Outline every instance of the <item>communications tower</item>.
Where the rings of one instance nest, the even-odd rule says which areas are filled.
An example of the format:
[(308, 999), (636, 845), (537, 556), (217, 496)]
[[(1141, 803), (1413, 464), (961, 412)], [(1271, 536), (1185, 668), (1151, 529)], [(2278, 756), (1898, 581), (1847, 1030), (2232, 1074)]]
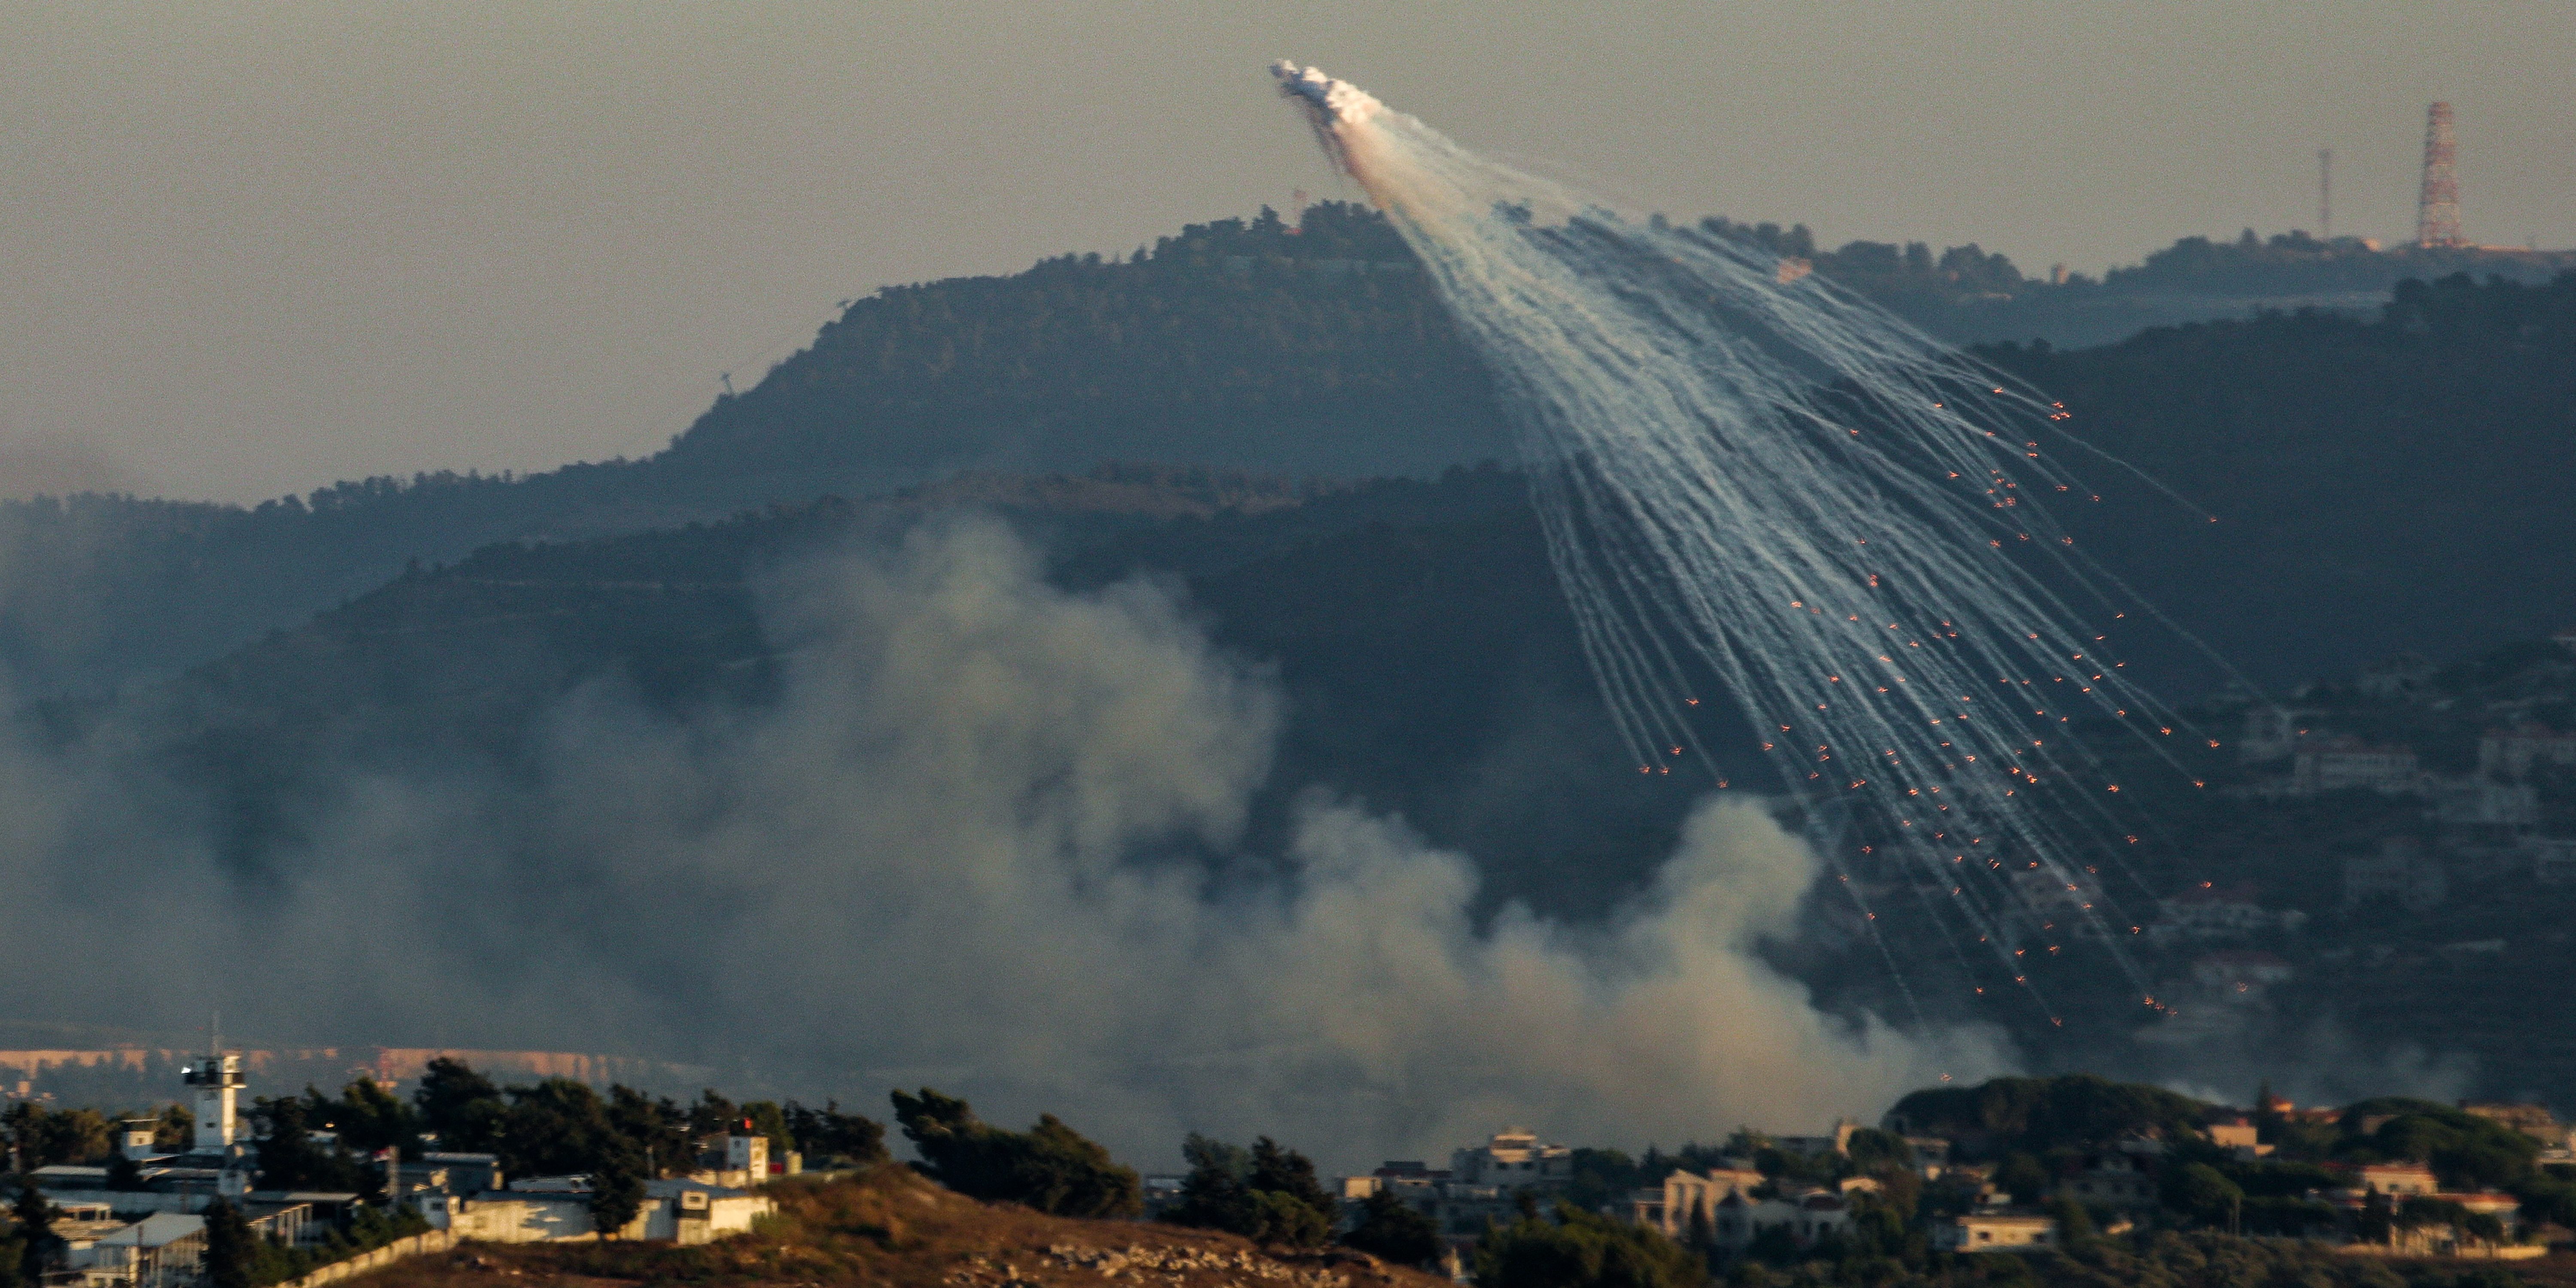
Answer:
[(2421, 248), (2465, 246), (2460, 224), (2457, 182), (2454, 166), (2455, 145), (2451, 104), (2444, 101), (2430, 104), (2424, 146), (2416, 243)]

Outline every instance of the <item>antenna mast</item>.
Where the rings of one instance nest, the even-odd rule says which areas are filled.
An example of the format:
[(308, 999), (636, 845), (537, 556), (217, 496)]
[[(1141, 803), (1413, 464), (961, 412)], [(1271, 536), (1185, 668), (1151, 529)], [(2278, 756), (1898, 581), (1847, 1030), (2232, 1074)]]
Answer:
[(2452, 107), (2448, 102), (2435, 102), (2429, 106), (2424, 148), (2416, 243), (2421, 248), (2465, 246), (2460, 227)]

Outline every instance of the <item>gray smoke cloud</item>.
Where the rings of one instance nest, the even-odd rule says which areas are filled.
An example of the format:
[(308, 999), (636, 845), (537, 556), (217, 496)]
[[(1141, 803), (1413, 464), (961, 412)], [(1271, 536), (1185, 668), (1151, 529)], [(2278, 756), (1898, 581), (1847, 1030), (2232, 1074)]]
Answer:
[(998, 1121), (1053, 1110), (1143, 1162), (1168, 1162), (1182, 1131), (1279, 1135), (1334, 1165), (1439, 1151), (1510, 1123), (1603, 1144), (1711, 1138), (1741, 1123), (1814, 1131), (1838, 1113), (1873, 1114), (1909, 1088), (2007, 1070), (2012, 1055), (1984, 1030), (1903, 1035), (1870, 1018), (1826, 1015), (1756, 950), (1793, 930), (1818, 862), (1754, 804), (1703, 804), (1654, 882), (1597, 923), (1563, 924), (1514, 906), (1480, 917), (1475, 867), (1359, 801), (1303, 796), (1284, 853), (1248, 853), (1242, 841), (1249, 802), (1268, 773), (1283, 700), (1259, 664), (1215, 651), (1176, 594), (1144, 581), (1076, 595), (1046, 585), (1029, 551), (997, 525), (963, 522), (801, 567), (767, 587), (763, 618), (786, 652), (776, 701), (669, 716), (600, 683), (544, 714), (545, 748), (524, 780), (433, 770), (351, 777), (294, 826), (304, 842), (249, 862), (224, 855), (222, 819), (148, 772), (113, 733), (72, 748), (0, 747), (0, 931), (14, 948), (16, 1010), (188, 1028), (208, 1011), (353, 1041), (535, 1046), (677, 1056), (881, 1110), (885, 1087), (926, 1082), (970, 1095)]

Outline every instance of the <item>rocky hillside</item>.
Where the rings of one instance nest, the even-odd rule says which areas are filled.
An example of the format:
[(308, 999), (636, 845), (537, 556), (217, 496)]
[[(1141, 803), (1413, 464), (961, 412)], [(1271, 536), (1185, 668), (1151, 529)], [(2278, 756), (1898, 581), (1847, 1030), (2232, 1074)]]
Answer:
[(368, 1288), (606, 1288), (610, 1285), (683, 1282), (700, 1285), (768, 1283), (813, 1288), (854, 1285), (888, 1288), (1070, 1288), (1109, 1284), (1145, 1284), (1163, 1288), (1432, 1288), (1447, 1281), (1341, 1248), (1310, 1252), (1262, 1249), (1237, 1236), (1120, 1220), (1086, 1220), (1048, 1216), (1019, 1206), (987, 1204), (949, 1192), (905, 1168), (887, 1165), (857, 1178), (782, 1183), (769, 1190), (780, 1202), (780, 1215), (753, 1234), (697, 1248), (655, 1244), (479, 1245), (404, 1262), (357, 1282)]

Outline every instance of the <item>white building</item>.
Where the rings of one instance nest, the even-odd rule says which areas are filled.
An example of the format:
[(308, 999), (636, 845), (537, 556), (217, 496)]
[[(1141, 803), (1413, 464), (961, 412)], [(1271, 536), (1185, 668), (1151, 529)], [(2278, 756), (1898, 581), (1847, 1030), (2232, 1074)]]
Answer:
[[(548, 1177), (517, 1182), (512, 1189), (467, 1197), (449, 1194), (422, 1194), (413, 1201), (433, 1228), (453, 1231), (459, 1237), (506, 1243), (596, 1240), (600, 1236), (590, 1207), (594, 1196), (585, 1177)], [(644, 1201), (634, 1219), (616, 1233), (620, 1239), (672, 1241), (696, 1245), (751, 1230), (755, 1221), (776, 1211), (775, 1200), (748, 1190), (674, 1179), (646, 1181)]]
[(2498, 828), (2526, 828), (2538, 824), (2540, 814), (2537, 790), (2532, 784), (2520, 782), (2500, 782), (2484, 776), (2437, 779), (2432, 785), (2436, 817), (2442, 822), (2450, 825)]
[(2052, 1250), (2059, 1245), (2059, 1236), (2054, 1219), (2037, 1215), (1997, 1212), (1965, 1214), (1932, 1227), (1932, 1246), (1946, 1251), (1975, 1253), (2023, 1249)]
[(2243, 937), (2275, 930), (2296, 931), (2305, 925), (2307, 915), (2295, 909), (2275, 913), (2258, 905), (2250, 886), (2217, 887), (2212, 883), (2206, 882), (2159, 902), (2162, 918), (2148, 929), (2149, 939), (2159, 942), (2199, 939)]
[(2367, 743), (2357, 738), (2340, 737), (2301, 743), (2293, 752), (2293, 766), (2289, 789), (2292, 795), (2312, 795), (2361, 788), (2391, 794), (2421, 793), (2425, 788), (2419, 757), (2408, 747)]
[(1517, 1127), (1493, 1135), (1485, 1146), (1454, 1150), (1450, 1173), (1456, 1182), (1515, 1190), (1535, 1187), (1553, 1189), (1562, 1187), (1572, 1180), (1572, 1149), (1540, 1142), (1534, 1133)]
[(2479, 750), (2479, 770), (2482, 775), (2513, 779), (2526, 778), (2535, 767), (2556, 768), (2576, 766), (2576, 734), (2560, 733), (2538, 724), (2527, 723), (2508, 729), (2489, 730), (2481, 738)]
[(1672, 1237), (1682, 1237), (1691, 1229), (1694, 1213), (1703, 1221), (1714, 1221), (1718, 1205), (1731, 1195), (1749, 1195), (1765, 1181), (1760, 1171), (1749, 1167), (1717, 1168), (1700, 1174), (1678, 1168), (1668, 1175), (1659, 1189), (1638, 1190), (1631, 1200), (1631, 1219), (1638, 1224), (1651, 1226)]

